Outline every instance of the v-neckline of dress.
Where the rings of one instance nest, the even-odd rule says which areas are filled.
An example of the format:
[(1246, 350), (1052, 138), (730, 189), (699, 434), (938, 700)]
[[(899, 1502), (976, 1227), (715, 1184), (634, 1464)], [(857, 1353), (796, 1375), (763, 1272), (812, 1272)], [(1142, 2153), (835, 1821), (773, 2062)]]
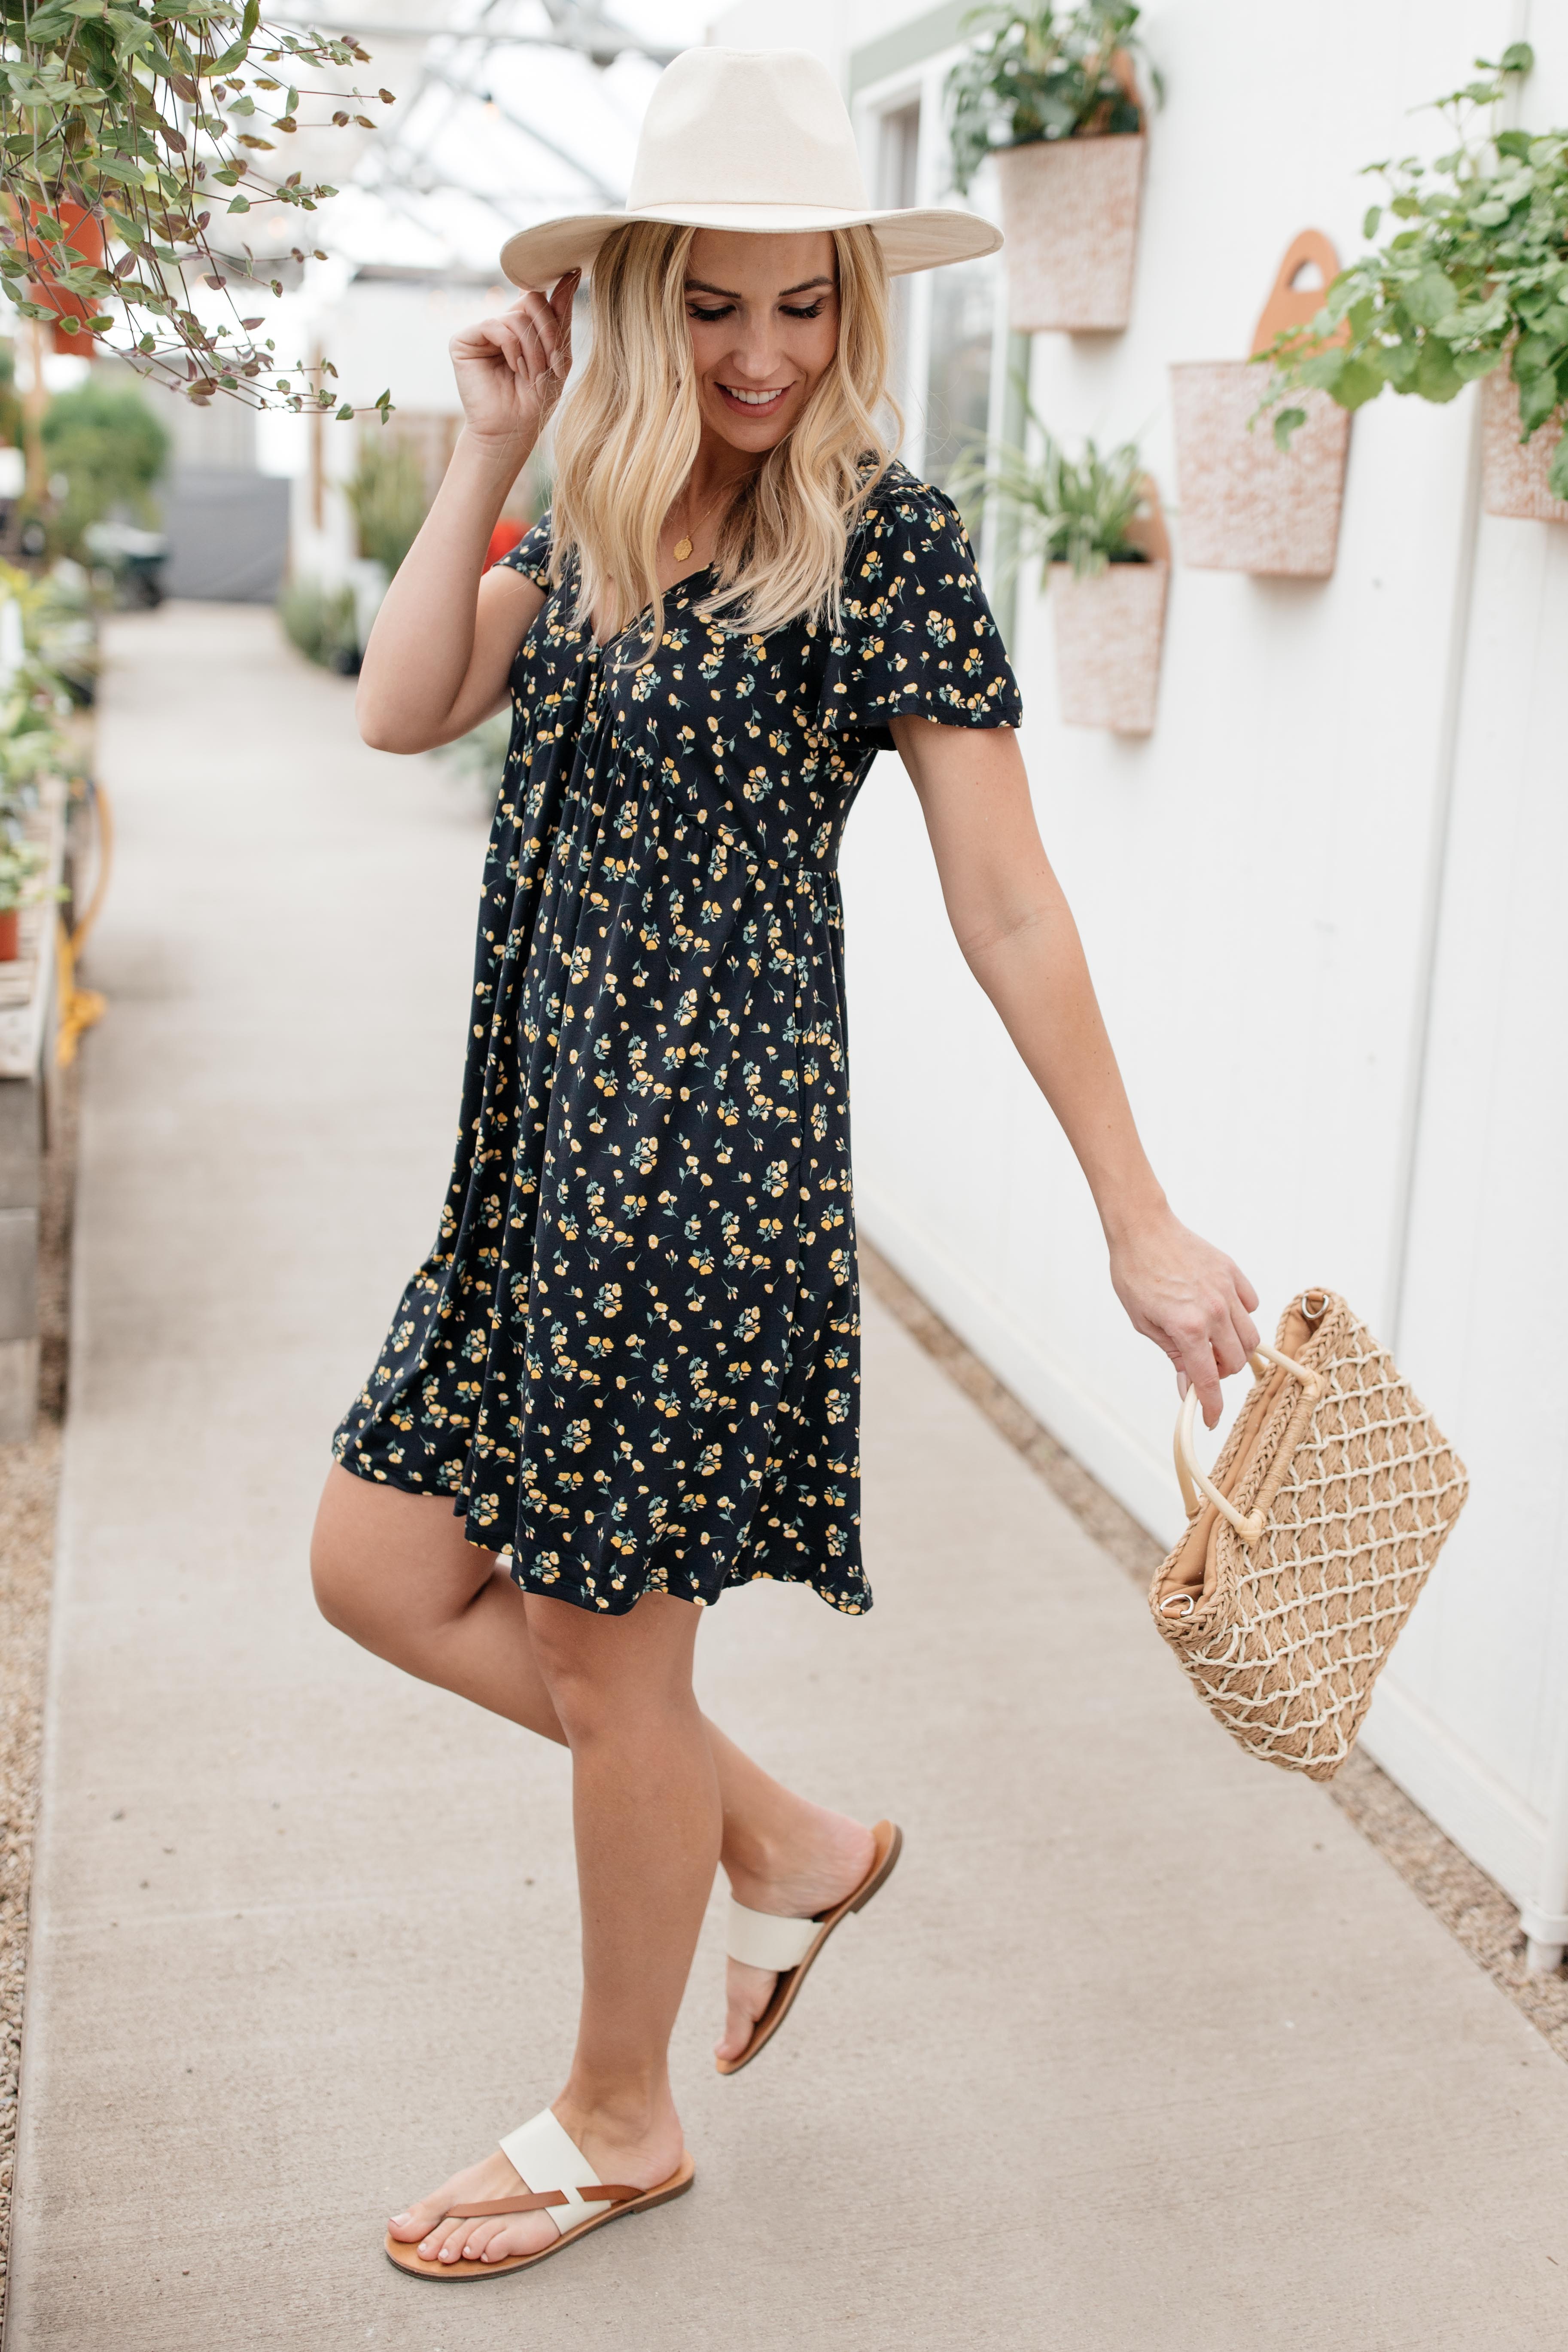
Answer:
[[(605, 652), (620, 643), (646, 622), (654, 608), (650, 601), (615, 637), (601, 641), (594, 635), (591, 623), (589, 634), (591, 648), (596, 653)], [(683, 575), (662, 593), (666, 602), (675, 594), (712, 572), (716, 566), (710, 562)]]

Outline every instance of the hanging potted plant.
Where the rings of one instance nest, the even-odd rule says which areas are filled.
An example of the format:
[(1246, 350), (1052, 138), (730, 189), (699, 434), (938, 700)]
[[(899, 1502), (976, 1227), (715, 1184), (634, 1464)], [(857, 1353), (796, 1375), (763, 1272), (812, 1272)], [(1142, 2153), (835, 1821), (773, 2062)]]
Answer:
[(1033, 11), (1004, 4), (977, 9), (963, 21), (974, 45), (948, 78), (947, 97), (954, 183), (964, 193), (987, 157), (994, 155), (1000, 188), (1013, 331), (1115, 331), (1128, 321), (1145, 148), (1144, 114), (1131, 60), (1141, 8), (1127, 0), (1084, 0), (1069, 10), (1046, 1)]
[(976, 459), (959, 471), (960, 494), (972, 508), (991, 498), (1013, 541), (1013, 562), (1038, 559), (1042, 588), (1048, 588), (1054, 617), (1059, 713), (1066, 723), (1134, 736), (1150, 734), (1154, 725), (1170, 569), (1170, 551), (1154, 483), (1143, 470), (1137, 446), (1130, 442), (1103, 457), (1089, 438), (1079, 459), (1069, 458), (1027, 407), (1035, 436), (1031, 451), (1001, 448), (989, 467)]
[(1268, 351), (1276, 368), (1267, 396), (1280, 444), (1291, 442), (1313, 393), (1352, 412), (1384, 390), (1444, 404), (1483, 377), (1483, 502), (1489, 513), (1568, 521), (1568, 131), (1478, 131), (1477, 123), (1534, 64), (1529, 45), (1519, 42), (1496, 61), (1476, 60), (1485, 77), (1436, 103), (1455, 131), (1456, 145), (1429, 166), (1414, 158), (1368, 167), (1386, 181), (1391, 200), (1368, 211), (1363, 229), (1369, 241), (1378, 236), (1385, 210), (1400, 226), (1335, 278), (1307, 340)]
[[(1190, 566), (1272, 576), (1327, 577), (1334, 568), (1349, 433), (1349, 416), (1321, 390), (1307, 394), (1295, 415), (1296, 438), (1256, 430), (1259, 384), (1251, 360), (1175, 362), (1171, 371), (1182, 551)], [(1283, 351), (1314, 321), (1339, 266), (1333, 246), (1319, 232), (1307, 229), (1293, 240), (1283, 257), (1253, 338), (1253, 355)]]

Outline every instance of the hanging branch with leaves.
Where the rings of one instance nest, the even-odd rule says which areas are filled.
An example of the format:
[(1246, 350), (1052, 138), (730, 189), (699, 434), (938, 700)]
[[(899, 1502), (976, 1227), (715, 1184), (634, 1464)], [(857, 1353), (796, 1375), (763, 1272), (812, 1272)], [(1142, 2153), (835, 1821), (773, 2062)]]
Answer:
[[(300, 215), (300, 239), (289, 259), (308, 258), (306, 216), (338, 191), (296, 173), (275, 179), (261, 161), (299, 129), (306, 99), (329, 109), (321, 125), (377, 127), (363, 107), (393, 104), (393, 92), (343, 91), (337, 81), (369, 55), (353, 37), (261, 23), (259, 0), (0, 0), (0, 284), (20, 315), (85, 338), (104, 337), (137, 370), (204, 404), (221, 393), (258, 409), (354, 411), (332, 389), (331, 362), (283, 363), (254, 308), (257, 295), (284, 291), (264, 259), (237, 261), (214, 246), (213, 218), (245, 215), (258, 202), (289, 207)], [(307, 89), (307, 76), (328, 74), (327, 88)], [(384, 419), (391, 403), (384, 392), (375, 404)], [(202, 304), (198, 288), (225, 299)]]

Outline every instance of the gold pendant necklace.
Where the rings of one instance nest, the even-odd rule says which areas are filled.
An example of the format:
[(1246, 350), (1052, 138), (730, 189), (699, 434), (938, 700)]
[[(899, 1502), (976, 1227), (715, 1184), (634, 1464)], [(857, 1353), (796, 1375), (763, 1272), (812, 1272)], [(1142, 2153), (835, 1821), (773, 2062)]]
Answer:
[[(677, 562), (685, 562), (692, 556), (695, 540), (689, 530), (675, 544), (672, 551), (673, 558)], [(704, 510), (700, 520), (705, 521), (725, 493), (722, 489)]]

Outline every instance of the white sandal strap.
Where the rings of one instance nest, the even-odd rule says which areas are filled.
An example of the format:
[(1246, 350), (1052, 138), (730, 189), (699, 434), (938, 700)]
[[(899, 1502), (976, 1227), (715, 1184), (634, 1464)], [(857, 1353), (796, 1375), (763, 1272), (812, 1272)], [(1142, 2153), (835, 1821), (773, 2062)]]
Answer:
[(731, 1896), (728, 1907), (726, 1949), (730, 1958), (778, 1973), (798, 1968), (819, 1932), (819, 1922), (761, 1913), (742, 1906)]
[(589, 2163), (549, 2107), (500, 2140), (500, 2147), (531, 2191), (563, 2191), (566, 2203), (543, 2209), (561, 2235), (612, 2209), (610, 2200), (584, 2199), (580, 2191), (604, 2186)]

